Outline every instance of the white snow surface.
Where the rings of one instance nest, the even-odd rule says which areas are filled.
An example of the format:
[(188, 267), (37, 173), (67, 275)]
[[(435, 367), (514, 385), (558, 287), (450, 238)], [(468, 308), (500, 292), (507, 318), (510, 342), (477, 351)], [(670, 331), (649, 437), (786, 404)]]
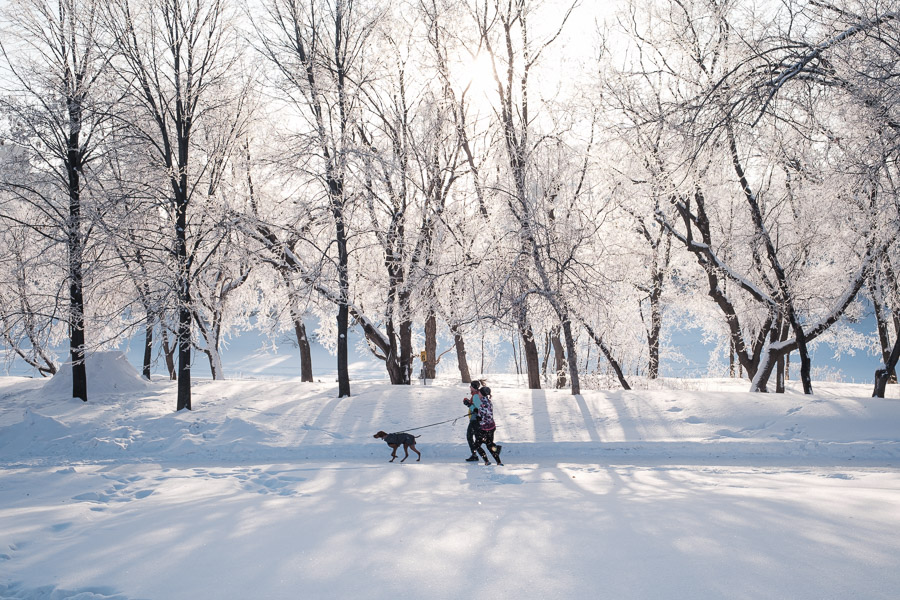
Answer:
[[(64, 373), (49, 381), (0, 377), (0, 599), (103, 600), (394, 598), (590, 599), (897, 599), (900, 595), (900, 405), (897, 386), (889, 386), (890, 399), (870, 399), (871, 386), (815, 382), (816, 395), (746, 393), (747, 381), (703, 380), (660, 382), (653, 391), (592, 391), (573, 397), (565, 390), (526, 390), (511, 377), (490, 376), (504, 467), (467, 463), (463, 398), (468, 386), (447, 380), (409, 386), (353, 381), (351, 398), (337, 399), (337, 383), (197, 380), (193, 387), (193, 410), (175, 412), (175, 382), (142, 383), (127, 362), (106, 355), (92, 367), (88, 403), (70, 398)], [(415, 428), (423, 460), (389, 463), (390, 449), (371, 434)]]

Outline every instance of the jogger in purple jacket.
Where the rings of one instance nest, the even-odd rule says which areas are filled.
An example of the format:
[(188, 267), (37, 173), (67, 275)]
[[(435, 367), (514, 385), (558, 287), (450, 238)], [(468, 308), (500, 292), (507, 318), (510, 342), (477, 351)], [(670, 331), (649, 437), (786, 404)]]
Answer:
[(491, 464), (490, 463), (481, 444), (486, 445), (488, 450), (498, 465), (502, 465), (500, 458), (501, 446), (494, 443), (494, 437), (496, 426), (493, 415), (493, 407), (491, 399), (491, 390), (486, 386), (482, 386), (479, 391), (481, 398), (481, 407), (474, 410), (478, 418), (478, 428), (475, 433), (475, 449), (484, 461), (485, 466)]

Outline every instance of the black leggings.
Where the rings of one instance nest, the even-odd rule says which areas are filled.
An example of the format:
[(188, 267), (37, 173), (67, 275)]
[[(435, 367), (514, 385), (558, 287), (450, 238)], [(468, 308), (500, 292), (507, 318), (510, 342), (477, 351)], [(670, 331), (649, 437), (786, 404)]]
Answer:
[(478, 422), (475, 420), (470, 420), (467, 428), (466, 435), (467, 442), (469, 446), (471, 452), (474, 457), (476, 450), (476, 438), (477, 434), (480, 430), (478, 426)]
[(495, 430), (484, 431), (480, 429), (476, 429), (475, 434), (475, 446), (478, 453), (485, 462), (488, 462), (486, 454), (481, 444), (485, 444), (492, 457), (493, 457), (497, 464), (501, 463), (499, 456), (499, 451), (498, 447), (494, 442), (494, 436)]

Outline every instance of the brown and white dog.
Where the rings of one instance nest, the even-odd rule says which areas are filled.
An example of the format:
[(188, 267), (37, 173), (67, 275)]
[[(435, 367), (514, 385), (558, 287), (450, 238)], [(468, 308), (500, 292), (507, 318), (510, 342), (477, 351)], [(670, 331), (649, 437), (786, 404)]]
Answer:
[(389, 446), (392, 450), (392, 459), (388, 462), (393, 462), (397, 456), (396, 452), (400, 445), (402, 445), (406, 456), (400, 461), (404, 462), (409, 455), (407, 450), (411, 448), (418, 456), (417, 461), (421, 461), (421, 454), (416, 448), (416, 437), (408, 433), (393, 433), (389, 434), (383, 431), (378, 431), (373, 437), (377, 439), (383, 439)]

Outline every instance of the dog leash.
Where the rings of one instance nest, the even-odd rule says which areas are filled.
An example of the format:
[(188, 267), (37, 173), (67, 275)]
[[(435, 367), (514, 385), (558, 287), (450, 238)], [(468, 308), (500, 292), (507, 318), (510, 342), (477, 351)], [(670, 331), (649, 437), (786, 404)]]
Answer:
[(469, 415), (468, 413), (456, 418), (443, 421), (426, 425), (420, 427), (412, 428), (400, 431), (393, 433), (405, 433), (411, 431), (417, 430), (434, 426), (447, 423), (452, 421), (455, 425), (455, 422), (463, 418), (467, 418)]

